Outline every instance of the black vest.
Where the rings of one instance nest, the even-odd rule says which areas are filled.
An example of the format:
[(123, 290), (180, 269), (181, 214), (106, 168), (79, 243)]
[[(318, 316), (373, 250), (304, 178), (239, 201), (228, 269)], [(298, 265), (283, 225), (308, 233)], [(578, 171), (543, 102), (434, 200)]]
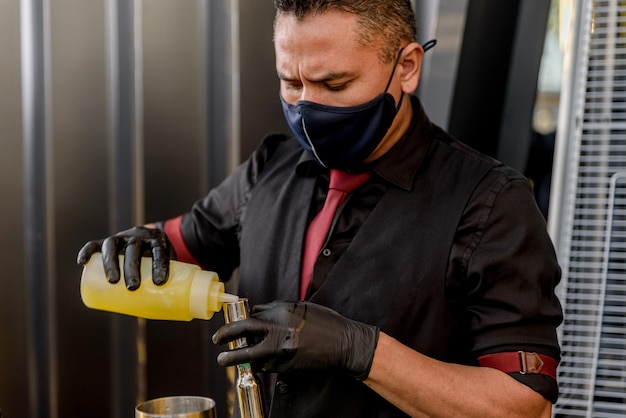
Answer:
[[(436, 130), (429, 152), (421, 167), (411, 191), (392, 187), (386, 192), (362, 226), (350, 245), (310, 300), (329, 307), (351, 319), (379, 326), (381, 330), (408, 346), (428, 356), (445, 361), (468, 363), (467, 343), (464, 334), (464, 319), (455, 315), (446, 297), (445, 278), (449, 255), (459, 220), (475, 186), (485, 174), (499, 163), (464, 151), (464, 147), (448, 137), (443, 131)], [(270, 159), (253, 189), (247, 206), (240, 239), (241, 254), (239, 295), (250, 299), (251, 305), (278, 300), (298, 300), (302, 248), (307, 216), (316, 179), (298, 176), (293, 168), (297, 161), (286, 162)], [(381, 398), (362, 383), (338, 373), (298, 373), (264, 376), (266, 407), (271, 407), (271, 416), (290, 417), (392, 417), (405, 415)], [(425, 326), (421, 318), (433, 315), (441, 319), (436, 327)], [(277, 146), (289, 146), (290, 140)]]

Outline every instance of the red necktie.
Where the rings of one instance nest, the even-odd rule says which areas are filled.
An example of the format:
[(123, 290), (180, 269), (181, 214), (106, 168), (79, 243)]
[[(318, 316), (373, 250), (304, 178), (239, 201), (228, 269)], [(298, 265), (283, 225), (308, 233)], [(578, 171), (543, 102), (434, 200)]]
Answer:
[(336, 211), (349, 193), (367, 181), (369, 177), (369, 173), (353, 174), (342, 171), (330, 169), (330, 181), (329, 190), (323, 208), (312, 221), (308, 228), (304, 247), (300, 294), (300, 299), (304, 300), (312, 279), (313, 272), (313, 268), (323, 244), (327, 236)]

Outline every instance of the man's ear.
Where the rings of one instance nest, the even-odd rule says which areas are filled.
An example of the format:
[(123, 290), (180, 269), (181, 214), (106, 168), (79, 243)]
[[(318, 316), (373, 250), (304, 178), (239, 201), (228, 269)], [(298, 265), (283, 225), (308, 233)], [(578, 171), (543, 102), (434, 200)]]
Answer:
[(414, 42), (407, 45), (404, 49), (398, 65), (400, 69), (402, 88), (403, 92), (409, 94), (413, 93), (417, 88), (421, 71), (422, 60), (424, 53), (422, 46)]

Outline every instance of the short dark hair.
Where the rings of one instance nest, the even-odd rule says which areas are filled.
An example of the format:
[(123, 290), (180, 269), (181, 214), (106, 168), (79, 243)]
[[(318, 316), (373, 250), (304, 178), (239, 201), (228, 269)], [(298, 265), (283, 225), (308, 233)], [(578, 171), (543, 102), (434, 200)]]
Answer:
[(298, 19), (303, 19), (306, 15), (321, 14), (332, 9), (342, 10), (356, 15), (361, 28), (358, 34), (360, 43), (364, 45), (373, 45), (377, 37), (381, 38), (380, 57), (382, 62), (387, 63), (394, 60), (403, 41), (416, 42), (416, 25), (414, 12), (410, 0), (273, 0), (277, 10), (276, 19), (283, 13), (291, 14)]

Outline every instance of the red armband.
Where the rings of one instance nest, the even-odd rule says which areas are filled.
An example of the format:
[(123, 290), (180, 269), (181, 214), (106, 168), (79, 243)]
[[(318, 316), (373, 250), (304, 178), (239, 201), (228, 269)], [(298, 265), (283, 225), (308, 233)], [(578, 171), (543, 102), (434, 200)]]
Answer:
[(485, 355), (478, 358), (478, 366), (494, 368), (506, 373), (516, 372), (523, 374), (543, 374), (551, 377), (556, 380), (556, 373), (558, 362), (551, 357), (533, 352), (518, 351), (516, 352), (504, 352)]
[(164, 231), (167, 237), (174, 249), (178, 261), (184, 262), (197, 265), (199, 264), (190, 252), (182, 236), (181, 228), (182, 216), (178, 216), (178, 217), (165, 221), (164, 226)]

